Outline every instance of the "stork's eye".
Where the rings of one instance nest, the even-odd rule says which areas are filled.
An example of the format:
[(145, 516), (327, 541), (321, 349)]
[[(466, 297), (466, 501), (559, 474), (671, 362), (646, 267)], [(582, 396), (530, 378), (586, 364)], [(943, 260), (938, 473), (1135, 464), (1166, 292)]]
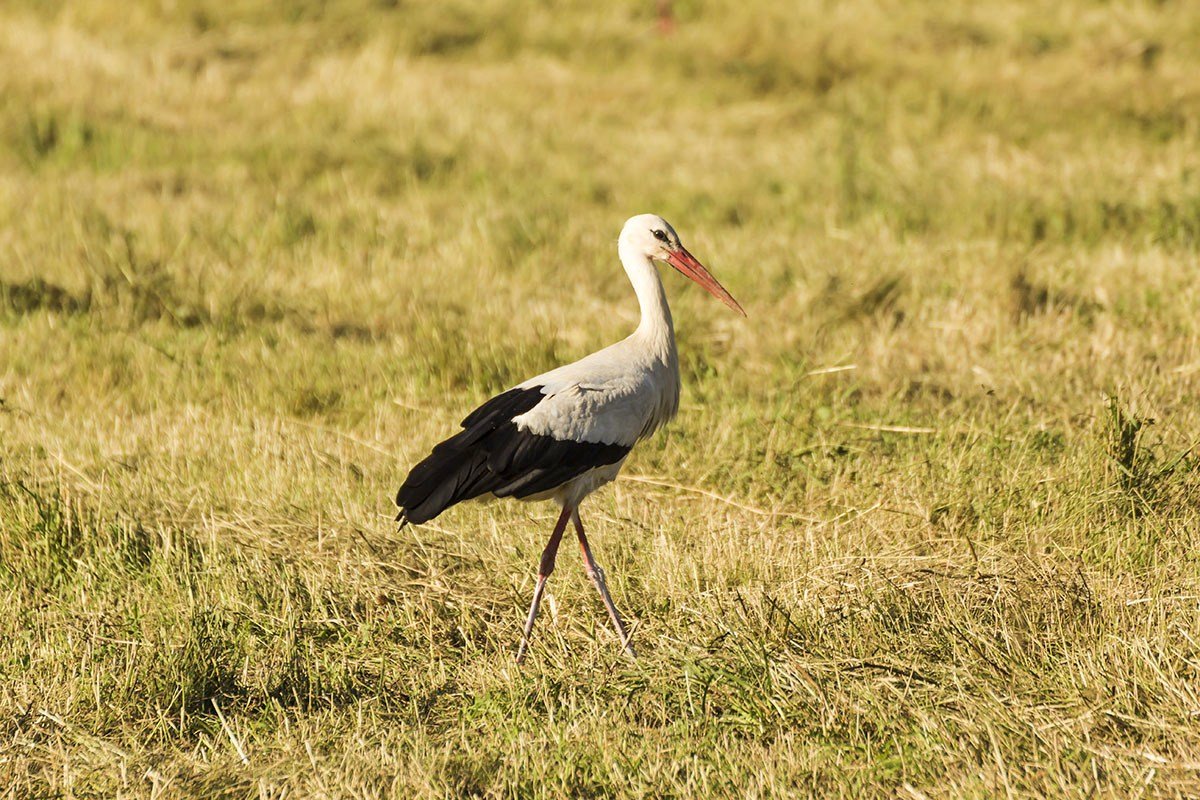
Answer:
[(653, 234), (655, 238), (664, 243), (668, 243), (669, 241), (667, 236), (663, 230), (654, 230)]

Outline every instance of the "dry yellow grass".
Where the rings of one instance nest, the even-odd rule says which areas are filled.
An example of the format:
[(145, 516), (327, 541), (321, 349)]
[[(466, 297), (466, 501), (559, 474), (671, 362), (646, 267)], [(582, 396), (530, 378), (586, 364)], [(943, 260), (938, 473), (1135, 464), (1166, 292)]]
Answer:
[[(0, 797), (1188, 797), (1200, 794), (1200, 324), (1200, 12), (1187, 2), (797, 3), (678, 2), (675, 34), (657, 36), (651, 3), (345, 2), (7, 3), (0, 11)], [(421, 529), (395, 533), (390, 500), (407, 467), (486, 395), (627, 334), (637, 310), (616, 260), (614, 238), (627, 215), (661, 212), (750, 311), (744, 322), (671, 275), (685, 384), (680, 419), (631, 458), (627, 477), (584, 507), (619, 605), (636, 620), (640, 662), (625, 663), (573, 553), (564, 554), (525, 670), (511, 660), (553, 508), (500, 504), (462, 506)]]

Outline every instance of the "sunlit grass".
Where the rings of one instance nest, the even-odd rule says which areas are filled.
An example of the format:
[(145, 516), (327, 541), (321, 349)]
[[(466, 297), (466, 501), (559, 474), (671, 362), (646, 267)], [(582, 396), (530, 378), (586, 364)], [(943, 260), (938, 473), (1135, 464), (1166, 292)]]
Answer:
[[(1194, 448), (1200, 436), (1200, 15), (1186, 2), (1044, 3), (676, 3), (676, 32), (659, 36), (652, 3), (181, 2), (11, 3), (0, 10), (0, 785), (13, 797), (390, 797), (1193, 796), (1200, 791), (1200, 474)], [(660, 212), (750, 312), (741, 320), (675, 275), (665, 276), (679, 332), (684, 388), (680, 418), (630, 458), (627, 476), (583, 508), (618, 604), (636, 621), (639, 663), (625, 662), (573, 552), (563, 552), (525, 669), (511, 662), (553, 508), (498, 503), (460, 507), (419, 529), (395, 532), (391, 499), (407, 468), (486, 396), (629, 333), (637, 311), (614, 250), (625, 217)]]

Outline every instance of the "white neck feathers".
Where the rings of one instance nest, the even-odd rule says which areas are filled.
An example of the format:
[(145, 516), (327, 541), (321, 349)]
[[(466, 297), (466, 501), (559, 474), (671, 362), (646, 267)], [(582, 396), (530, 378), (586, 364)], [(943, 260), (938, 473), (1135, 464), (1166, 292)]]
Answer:
[(652, 384), (655, 388), (655, 403), (638, 438), (648, 436), (672, 418), (678, 410), (680, 391), (679, 365), (672, 317), (658, 270), (652, 260), (644, 252), (626, 243), (623, 235), (618, 247), (619, 256), (639, 301), (641, 318), (636, 332), (622, 343), (632, 347), (644, 367), (653, 377)]
[(638, 299), (641, 315), (639, 326), (634, 335), (644, 341), (664, 361), (673, 360), (675, 345), (673, 321), (663, 285), (653, 261), (647, 256), (635, 250), (622, 241), (618, 248), (620, 258)]

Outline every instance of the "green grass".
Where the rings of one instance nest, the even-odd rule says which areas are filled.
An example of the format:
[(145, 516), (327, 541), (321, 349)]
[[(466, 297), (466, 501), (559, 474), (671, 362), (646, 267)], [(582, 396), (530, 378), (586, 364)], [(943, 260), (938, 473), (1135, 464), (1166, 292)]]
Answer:
[[(1185, 2), (800, 2), (676, 2), (676, 32), (658, 35), (652, 2), (305, 2), (19, 3), (0, 8), (0, 798), (169, 797), (1194, 797), (1200, 792), (1200, 10)], [(391, 499), (407, 468), (486, 395), (628, 334), (637, 309), (615, 257), (615, 238), (625, 217), (647, 210), (663, 214), (750, 313), (743, 321), (675, 275), (665, 276), (678, 326), (685, 388), (679, 419), (632, 456), (623, 479), (583, 507), (618, 604), (635, 622), (640, 661), (625, 661), (573, 550), (563, 552), (526, 667), (511, 662), (553, 508), (503, 503), (458, 507), (426, 527), (395, 532)]]

